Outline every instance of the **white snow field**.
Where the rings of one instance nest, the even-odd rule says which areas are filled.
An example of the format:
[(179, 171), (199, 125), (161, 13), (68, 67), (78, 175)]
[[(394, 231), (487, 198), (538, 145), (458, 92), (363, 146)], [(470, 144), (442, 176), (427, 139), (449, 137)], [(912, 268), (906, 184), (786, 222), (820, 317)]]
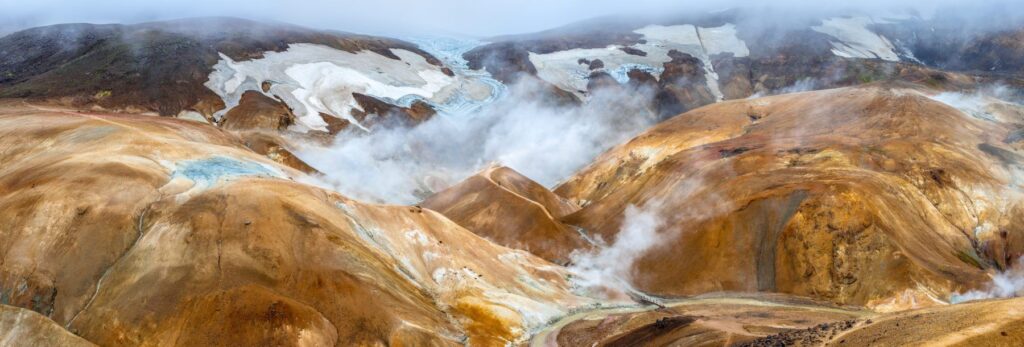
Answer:
[(458, 98), (475, 98), (481, 100), (492, 97), (485, 91), (465, 93), (460, 89), (483, 90), (487, 87), (464, 88), (475, 83), (463, 76), (446, 76), (440, 66), (429, 64), (425, 58), (415, 53), (400, 49), (390, 51), (401, 59), (397, 60), (369, 51), (351, 53), (317, 44), (293, 44), (284, 52), (268, 52), (260, 59), (238, 62), (222, 55), (205, 85), (224, 99), (227, 110), (237, 105), (242, 94), (248, 90), (261, 91), (261, 83), (268, 80), (272, 85), (268, 93), (278, 97), (294, 110), (299, 120), (292, 130), (303, 132), (310, 130), (326, 131), (326, 124), (319, 114), (323, 113), (335, 117), (344, 119), (361, 128), (350, 112), (360, 108), (352, 96), (353, 92), (374, 96), (402, 106), (408, 106), (414, 99), (422, 99), (436, 105), (445, 105)]
[(703, 61), (708, 88), (719, 101), (723, 98), (718, 85), (718, 77), (710, 60), (711, 55), (723, 53), (731, 53), (738, 57), (750, 55), (746, 43), (736, 36), (736, 27), (730, 23), (720, 27), (708, 28), (696, 27), (692, 25), (674, 25), (670, 26), (650, 25), (633, 31), (642, 35), (646, 43), (635, 44), (629, 47), (646, 52), (646, 56), (631, 55), (623, 51), (621, 46), (613, 45), (604, 48), (586, 49), (574, 49), (544, 54), (530, 53), (530, 61), (537, 69), (540, 78), (585, 99), (585, 92), (590, 72), (588, 65), (579, 64), (579, 59), (600, 59), (604, 64), (604, 70), (621, 83), (627, 82), (626, 73), (632, 69), (644, 70), (659, 78), (663, 70), (663, 64), (671, 60), (667, 53), (674, 49)]
[(868, 17), (855, 17), (843, 18), (837, 17), (823, 20), (823, 25), (812, 27), (813, 30), (826, 34), (835, 39), (831, 42), (833, 54), (847, 58), (880, 59), (890, 61), (900, 61), (895, 47), (888, 39), (871, 31), (867, 27), (872, 24), (883, 24), (887, 21), (873, 19)]

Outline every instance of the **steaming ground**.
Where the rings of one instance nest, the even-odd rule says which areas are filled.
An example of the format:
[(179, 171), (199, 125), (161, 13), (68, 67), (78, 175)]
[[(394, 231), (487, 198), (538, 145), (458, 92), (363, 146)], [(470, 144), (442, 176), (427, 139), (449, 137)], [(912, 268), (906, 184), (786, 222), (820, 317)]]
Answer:
[(524, 82), (509, 87), (505, 96), (465, 114), (443, 112), (416, 127), (374, 128), (363, 134), (353, 132), (340, 134), (330, 147), (307, 145), (297, 152), (300, 157), (324, 173), (323, 182), (349, 196), (369, 201), (400, 204), (412, 204), (492, 164), (508, 166), (546, 186), (552, 186), (586, 164), (603, 151), (633, 136), (656, 122), (656, 115), (646, 108), (644, 93), (620, 94), (596, 93), (581, 107), (562, 107), (546, 105), (531, 97), (538, 86)]
[[(664, 196), (656, 197), (641, 204), (627, 206), (621, 225), (614, 241), (609, 245), (602, 245), (593, 251), (577, 251), (572, 254), (572, 264), (568, 270), (574, 275), (572, 282), (575, 288), (584, 294), (615, 298), (624, 294), (647, 296), (634, 288), (634, 263), (650, 250), (678, 236), (673, 234), (679, 232), (667, 226), (675, 225), (685, 220), (704, 220), (729, 211), (730, 203), (709, 189), (704, 170), (697, 170), (694, 174), (668, 191)], [(673, 210), (670, 202), (698, 198), (703, 202), (698, 206), (691, 206), (684, 210)]]
[[(1007, 298), (1024, 296), (1024, 269), (1019, 265), (1016, 267), (994, 275), (990, 284), (985, 288), (981, 290), (973, 290), (965, 293), (954, 295), (950, 300), (951, 303), (958, 303), (970, 301), (997, 298)], [(1017, 264), (1024, 264), (1024, 256), (1018, 259)]]

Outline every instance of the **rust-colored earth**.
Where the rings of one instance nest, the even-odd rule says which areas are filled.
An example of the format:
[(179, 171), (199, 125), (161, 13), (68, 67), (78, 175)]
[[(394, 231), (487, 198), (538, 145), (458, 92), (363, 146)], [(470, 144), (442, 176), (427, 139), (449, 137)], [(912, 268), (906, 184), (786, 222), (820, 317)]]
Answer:
[(414, 207), (366, 205), (325, 190), (296, 182), (305, 175), (247, 150), (241, 139), (212, 126), (190, 121), (146, 116), (82, 113), (4, 102), (0, 118), (0, 239), (4, 265), (0, 274), (4, 303), (36, 310), (77, 335), (99, 345), (458, 345), (500, 345), (526, 338), (529, 330), (592, 300), (570, 294), (564, 269), (527, 253), (498, 246), (476, 236), (434, 211)]
[(987, 116), (974, 116), (928, 97), (936, 92), (905, 85), (870, 85), (720, 103), (682, 114), (659, 125), (607, 153), (554, 191), (584, 207), (562, 220), (610, 240), (615, 239), (627, 207), (633, 205), (657, 210), (667, 221), (659, 231), (663, 241), (648, 249), (633, 266), (637, 287), (649, 293), (666, 296), (690, 295), (715, 291), (771, 291), (805, 296), (842, 304), (863, 305), (884, 311), (941, 303), (951, 294), (987, 283), (988, 274), (1010, 266), (1024, 250), (1016, 167), (1018, 163), (1017, 144), (1005, 141), (1023, 122), (1019, 107), (991, 107)]

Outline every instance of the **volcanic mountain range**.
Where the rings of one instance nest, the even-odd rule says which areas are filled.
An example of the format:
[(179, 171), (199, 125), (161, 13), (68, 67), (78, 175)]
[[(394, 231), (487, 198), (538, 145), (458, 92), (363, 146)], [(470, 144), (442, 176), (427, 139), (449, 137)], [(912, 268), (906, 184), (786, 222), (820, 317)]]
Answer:
[[(19, 31), (0, 38), (0, 301), (0, 339), (11, 345), (309, 345), (481, 346), (770, 345), (1024, 345), (1020, 264), (1024, 251), (1022, 188), (1024, 106), (1020, 105), (1022, 25), (952, 35), (953, 19), (846, 15), (809, 20), (805, 25), (754, 27), (743, 10), (660, 20), (601, 19), (534, 34), (491, 38), (484, 44), (440, 45), (228, 18), (205, 18), (127, 25), (66, 24)], [(309, 153), (355, 139), (469, 117), (501, 98), (525, 98), (558, 110), (582, 108), (604, 93), (636, 102), (639, 108), (608, 108), (615, 120), (649, 117), (657, 122), (621, 142), (593, 142), (601, 154), (554, 184), (543, 184), (498, 160), (476, 158), (476, 174), (450, 176), (415, 193), (425, 197), (415, 204), (373, 203), (349, 197), (322, 179), (330, 165)], [(397, 158), (445, 168), (432, 143), (409, 137), (401, 146), (422, 157)], [(387, 151), (369, 145), (370, 157)]]

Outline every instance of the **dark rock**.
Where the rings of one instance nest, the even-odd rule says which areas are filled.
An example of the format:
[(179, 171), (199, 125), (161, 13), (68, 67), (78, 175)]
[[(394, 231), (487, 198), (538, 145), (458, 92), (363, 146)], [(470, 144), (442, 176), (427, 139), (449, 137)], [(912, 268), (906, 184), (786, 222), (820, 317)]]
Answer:
[(741, 154), (753, 149), (749, 147), (738, 147), (734, 148), (723, 149), (719, 150), (719, 153), (722, 158), (726, 158)]
[(419, 100), (414, 101), (408, 108), (394, 105), (385, 101), (368, 95), (357, 93), (352, 93), (355, 100), (361, 107), (363, 111), (352, 109), (352, 116), (364, 126), (368, 128), (377, 124), (386, 123), (390, 125), (407, 126), (415, 125), (423, 122), (429, 119), (437, 113), (430, 105), (423, 101)]
[(294, 169), (310, 174), (315, 174), (319, 173), (318, 171), (296, 156), (287, 148), (285, 140), (274, 131), (243, 131), (238, 134), (242, 139), (246, 147), (255, 152)]
[(231, 130), (251, 130), (256, 129), (283, 130), (295, 122), (295, 117), (290, 109), (282, 102), (258, 92), (249, 90), (242, 94), (239, 104), (224, 114), (221, 120), (220, 127)]
[(607, 73), (602, 71), (592, 72), (589, 77), (588, 80), (587, 90), (592, 92), (599, 89), (609, 89), (607, 88), (622, 89), (621, 85), (612, 76)]
[(639, 49), (631, 47), (620, 47), (619, 49), (626, 53), (632, 55), (641, 56), (645, 56), (648, 54), (647, 53)]
[(347, 128), (351, 124), (349, 121), (330, 115), (322, 113), (319, 113), (320, 117), (327, 123), (327, 130), (330, 135), (334, 135)]

